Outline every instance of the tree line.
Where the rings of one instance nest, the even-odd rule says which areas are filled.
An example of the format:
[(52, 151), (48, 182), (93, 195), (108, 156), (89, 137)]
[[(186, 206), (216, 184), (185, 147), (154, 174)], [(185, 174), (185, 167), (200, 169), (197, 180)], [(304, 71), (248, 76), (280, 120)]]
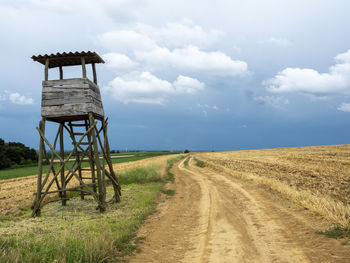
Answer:
[(23, 143), (15, 142), (7, 142), (7, 143), (2, 139), (0, 137), (0, 169), (9, 168), (13, 166), (20, 165), (24, 165), (28, 164), (35, 163), (38, 161), (38, 155), (35, 149), (27, 147)]

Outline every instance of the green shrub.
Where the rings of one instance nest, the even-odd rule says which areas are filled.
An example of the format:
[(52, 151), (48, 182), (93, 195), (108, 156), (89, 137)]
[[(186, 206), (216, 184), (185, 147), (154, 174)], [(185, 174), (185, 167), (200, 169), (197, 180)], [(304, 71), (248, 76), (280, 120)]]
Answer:
[(334, 238), (336, 239), (341, 238), (350, 237), (350, 231), (349, 229), (345, 229), (338, 226), (337, 226), (333, 228), (328, 230), (316, 232), (319, 234), (325, 235), (326, 236), (330, 238)]
[(202, 161), (195, 158), (196, 164), (198, 167), (203, 168), (205, 167), (205, 163)]
[(160, 191), (164, 194), (168, 195), (169, 196), (173, 196), (175, 194), (175, 190), (169, 189), (165, 190)]

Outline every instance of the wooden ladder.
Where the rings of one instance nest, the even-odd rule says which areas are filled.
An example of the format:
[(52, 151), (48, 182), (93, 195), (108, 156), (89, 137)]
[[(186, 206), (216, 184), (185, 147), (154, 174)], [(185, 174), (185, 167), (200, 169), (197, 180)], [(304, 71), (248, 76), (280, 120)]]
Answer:
[[(78, 164), (78, 174), (81, 179), (91, 181), (95, 193), (97, 190), (96, 186), (95, 161), (93, 157), (92, 148), (91, 136), (89, 133), (86, 137), (87, 141), (82, 141), (75, 151), (76, 160)], [(70, 131), (73, 145), (75, 146), (79, 140), (82, 135), (89, 129), (89, 120), (84, 120), (82, 124), (80, 120), (78, 123), (70, 121), (68, 124)], [(84, 200), (84, 195), (92, 195), (89, 193), (81, 192), (81, 199)], [(83, 171), (90, 171), (90, 177), (83, 175)], [(88, 162), (90, 167), (82, 167), (82, 164)], [(84, 132), (78, 131), (74, 131), (78, 128), (84, 129)], [(87, 146), (84, 150), (83, 146)], [(78, 139), (77, 136), (81, 136)]]

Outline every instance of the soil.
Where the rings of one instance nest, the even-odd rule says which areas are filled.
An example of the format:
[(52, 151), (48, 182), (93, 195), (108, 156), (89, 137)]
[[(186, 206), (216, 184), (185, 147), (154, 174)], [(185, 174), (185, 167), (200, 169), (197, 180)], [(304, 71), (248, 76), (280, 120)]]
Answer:
[(329, 227), (329, 223), (301, 207), (291, 203), (265, 188), (210, 169), (197, 167), (191, 158), (188, 166), (184, 167), (184, 160), (171, 170), (175, 175), (175, 195), (160, 203), (158, 208), (159, 212), (151, 216), (142, 227), (139, 232), (139, 237), (145, 238), (140, 248), (141, 252), (129, 257), (130, 262), (296, 262), (350, 262), (350, 246), (343, 240), (330, 239), (315, 232)]

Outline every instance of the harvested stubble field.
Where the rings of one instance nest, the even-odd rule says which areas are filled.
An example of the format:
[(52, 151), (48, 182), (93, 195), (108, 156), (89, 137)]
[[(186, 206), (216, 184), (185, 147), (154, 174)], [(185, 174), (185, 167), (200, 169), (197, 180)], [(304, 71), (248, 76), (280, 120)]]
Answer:
[[(29, 206), (34, 199), (34, 194), (36, 191), (36, 181), (37, 175), (31, 176), (12, 179), (4, 180), (0, 180), (0, 216), (7, 215), (18, 215), (23, 214), (22, 210)], [(141, 159), (143, 160), (113, 164), (114, 171), (118, 174), (130, 168), (135, 167), (142, 167), (147, 166), (151, 164), (158, 163), (163, 163), (167, 159), (171, 158), (171, 155), (166, 155), (164, 156), (154, 157), (147, 159)], [(77, 179), (73, 178), (70, 184), (73, 186), (78, 184)], [(89, 172), (83, 172), (83, 175), (87, 173)], [(51, 174), (49, 178), (52, 178), (52, 174)]]
[(205, 161), (207, 165), (225, 172), (231, 175), (245, 179), (248, 179), (257, 183), (265, 185), (276, 191), (281, 193), (290, 199), (302, 205), (306, 208), (321, 215), (325, 218), (343, 227), (349, 227), (350, 215), (350, 145), (337, 145), (333, 146), (326, 146), (251, 150), (223, 152), (201, 153), (196, 154), (197, 158)]

